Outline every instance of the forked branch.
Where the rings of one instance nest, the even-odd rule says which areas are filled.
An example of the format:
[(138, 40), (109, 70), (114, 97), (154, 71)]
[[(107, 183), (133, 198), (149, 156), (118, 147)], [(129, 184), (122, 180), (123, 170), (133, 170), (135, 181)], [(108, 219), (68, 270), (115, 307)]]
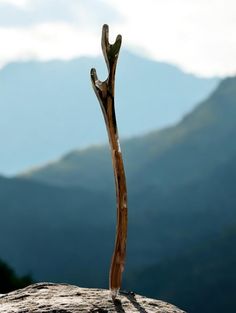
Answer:
[(101, 40), (103, 54), (108, 68), (108, 78), (104, 81), (99, 81), (95, 68), (91, 69), (91, 78), (93, 87), (96, 95), (100, 103), (104, 117), (109, 139), (112, 157), (113, 168), (114, 172), (116, 189), (117, 209), (117, 221), (115, 245), (110, 269), (109, 286), (113, 300), (115, 299), (121, 286), (122, 274), (124, 268), (126, 252), (127, 228), (128, 217), (127, 216), (127, 194), (126, 181), (122, 155), (120, 147), (117, 127), (114, 103), (115, 77), (116, 67), (122, 39), (121, 35), (118, 35), (113, 45), (109, 43), (109, 30), (108, 25), (104, 25), (102, 31), (102, 42)]

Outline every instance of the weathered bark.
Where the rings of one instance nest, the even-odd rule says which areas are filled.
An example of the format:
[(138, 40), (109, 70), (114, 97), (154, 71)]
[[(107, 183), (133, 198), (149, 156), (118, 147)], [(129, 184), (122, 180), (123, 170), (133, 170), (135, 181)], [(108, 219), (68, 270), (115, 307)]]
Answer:
[(109, 27), (105, 23), (102, 30), (102, 38), (101, 43), (104, 56), (108, 70), (108, 78), (104, 81), (100, 81), (97, 76), (96, 69), (91, 69), (91, 78), (93, 87), (96, 95), (100, 103), (104, 117), (110, 144), (115, 181), (117, 205), (117, 221), (115, 245), (110, 268), (109, 279), (109, 286), (113, 300), (115, 299), (121, 286), (122, 278), (122, 274), (124, 270), (126, 253), (127, 230), (128, 226), (127, 190), (125, 173), (122, 155), (119, 140), (115, 109), (115, 101), (114, 97), (115, 93), (115, 75), (117, 62), (122, 40), (121, 35), (118, 35), (114, 44), (109, 44)]
[(183, 313), (185, 312), (172, 305), (158, 300), (151, 299), (132, 293), (120, 293), (117, 300), (112, 301), (108, 290), (84, 288), (65, 284), (43, 283), (38, 283), (19, 290), (14, 291), (5, 295), (1, 295), (0, 300), (0, 312), (3, 313), (81, 313), (113, 313), (111, 312), (122, 313), (136, 313), (134, 312), (143, 313)]

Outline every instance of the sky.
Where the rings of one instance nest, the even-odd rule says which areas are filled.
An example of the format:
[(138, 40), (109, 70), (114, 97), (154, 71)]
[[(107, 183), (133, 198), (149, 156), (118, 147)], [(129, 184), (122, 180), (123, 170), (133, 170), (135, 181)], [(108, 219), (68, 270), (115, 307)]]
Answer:
[(111, 42), (119, 32), (123, 37), (123, 47), (135, 53), (154, 60), (167, 62), (178, 66), (187, 72), (206, 77), (235, 75), (236, 71), (236, 0), (112, 0), (0, 0), (0, 68), (11, 62), (34, 59), (44, 61), (56, 59), (68, 60), (82, 56), (96, 56), (101, 54), (100, 41), (102, 24), (107, 23), (110, 27)]

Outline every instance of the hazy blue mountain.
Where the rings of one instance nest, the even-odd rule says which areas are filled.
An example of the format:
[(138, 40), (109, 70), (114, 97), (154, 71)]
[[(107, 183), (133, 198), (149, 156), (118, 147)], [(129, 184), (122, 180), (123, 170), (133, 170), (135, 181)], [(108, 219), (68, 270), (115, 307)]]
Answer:
[(135, 288), (137, 292), (142, 293), (150, 297), (159, 298), (174, 303), (189, 312), (196, 313), (210, 313), (233, 312), (235, 306), (236, 272), (235, 267), (236, 257), (236, 253), (234, 248), (236, 244), (236, 227), (234, 226), (225, 229), (216, 237), (197, 246), (192, 247), (191, 251), (186, 251), (182, 256), (175, 258), (167, 259), (140, 272), (135, 272), (126, 283), (132, 288)]
[[(0, 157), (0, 172), (7, 174), (15, 173), (36, 164), (41, 164), (53, 159), (66, 152), (76, 148), (106, 142), (107, 138), (102, 115), (96, 98), (91, 87), (89, 73), (91, 67), (97, 67), (100, 79), (106, 79), (106, 70), (104, 62), (101, 58), (79, 58), (69, 62), (55, 61), (43, 63), (37, 62), (14, 63), (7, 66), (0, 71), (0, 141), (3, 148)], [(215, 88), (219, 80), (215, 78), (209, 79), (201, 78), (185, 73), (173, 66), (148, 60), (131, 54), (127, 52), (122, 52), (120, 58), (117, 73), (116, 95), (117, 101), (117, 113), (121, 137), (127, 137), (139, 134), (171, 124), (175, 123)]]
[[(234, 140), (236, 133), (235, 121), (236, 113), (236, 78), (228, 78), (222, 82), (218, 88), (203, 102), (189, 114), (176, 126), (151, 133), (145, 136), (124, 141), (122, 146), (127, 174), (129, 189), (135, 191), (157, 189), (168, 191), (174, 187), (191, 181), (206, 175), (225, 162), (236, 153), (236, 147)], [(34, 171), (27, 172), (27, 176), (32, 179), (52, 184), (64, 186), (83, 186), (94, 190), (98, 189), (104, 191), (113, 186), (113, 177), (109, 150), (107, 146), (101, 146), (72, 152), (58, 161)]]
[[(0, 206), (1, 210), (0, 229), (0, 248), (2, 257), (22, 275), (29, 272), (33, 274), (33, 279), (40, 280), (64, 281), (86, 286), (107, 287), (108, 270), (114, 238), (115, 223), (115, 203), (109, 193), (98, 193), (79, 188), (65, 188), (45, 185), (18, 179), (6, 179), (2, 178), (0, 182)], [(150, 273), (145, 282), (149, 279), (153, 282), (148, 289), (146, 283), (140, 285), (132, 276), (138, 277), (149, 271), (150, 266), (156, 264), (165, 264), (166, 260), (172, 264), (176, 258), (180, 260), (185, 253), (193, 250), (205, 241), (213, 241), (225, 230), (235, 223), (236, 216), (235, 205), (236, 162), (233, 156), (231, 161), (221, 165), (212, 173), (193, 182), (171, 190), (171, 194), (152, 189), (139, 192), (129, 192), (129, 234), (125, 287), (150, 295), (155, 292), (154, 286), (159, 290), (162, 297), (167, 297), (176, 304), (176, 297), (164, 291), (168, 288), (169, 278), (163, 286), (158, 280), (154, 280)], [(218, 281), (216, 280), (213, 287), (217, 288)], [(182, 301), (177, 301), (182, 305), (187, 303)], [(227, 254), (221, 257), (228, 258)], [(197, 292), (194, 286), (190, 287)]]
[(22, 180), (1, 178), (0, 183), (0, 246), (1, 256), (19, 275), (32, 274), (36, 280), (63, 281), (79, 282), (83, 285), (93, 285), (97, 280), (100, 285), (107, 279), (106, 271), (110, 261), (114, 236), (115, 210), (109, 209), (114, 205), (106, 195), (77, 188), (72, 190), (46, 186)]
[[(211, 96), (188, 115), (176, 126), (141, 137), (134, 138), (123, 142), (123, 148), (128, 179), (129, 201), (129, 225), (127, 263), (123, 288), (164, 299), (183, 307), (189, 312), (217, 313), (222, 311), (233, 312), (236, 302), (234, 294), (235, 288), (235, 246), (236, 194), (236, 147), (234, 140), (236, 133), (236, 78), (228, 78), (223, 81)], [(115, 206), (113, 181), (110, 157), (108, 147), (101, 146), (85, 150), (72, 152), (59, 161), (20, 178), (0, 178), (0, 246), (1, 256), (22, 275), (31, 271), (35, 280), (65, 281), (84, 286), (107, 287), (107, 277), (114, 239), (115, 219)]]
[[(236, 155), (216, 170), (212, 174), (197, 181), (193, 184), (189, 184), (175, 191), (165, 205), (165, 215), (169, 214), (169, 226), (178, 223), (180, 231), (175, 235), (182, 236), (182, 241), (186, 243), (195, 231), (203, 235), (202, 240), (194, 245), (189, 245), (188, 248), (145, 269), (127, 274), (126, 284), (131, 288), (136, 288), (140, 292), (151, 297), (157, 297), (176, 304), (184, 308), (188, 312), (199, 313), (197, 312), (208, 313), (233, 312), (236, 302), (235, 296), (236, 282), (236, 252), (234, 248), (236, 243), (236, 198), (235, 194), (236, 178)], [(148, 197), (147, 206), (153, 206), (154, 200)], [(214, 234), (211, 238), (204, 236), (215, 230)], [(157, 217), (153, 221), (157, 226), (160, 222)], [(170, 234), (174, 229), (169, 227)]]

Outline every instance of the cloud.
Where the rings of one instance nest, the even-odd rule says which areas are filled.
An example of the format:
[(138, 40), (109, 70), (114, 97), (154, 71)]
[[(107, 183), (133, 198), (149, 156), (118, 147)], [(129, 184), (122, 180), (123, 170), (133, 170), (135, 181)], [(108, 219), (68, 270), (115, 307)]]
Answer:
[(23, 8), (26, 7), (27, 3), (28, 5), (28, 0), (0, 0), (0, 4), (7, 4), (12, 5)]
[(18, 0), (0, 0), (0, 26), (14, 27), (33, 26), (36, 24), (47, 23), (54, 23), (62, 22), (71, 24), (86, 28), (90, 28), (95, 25), (102, 24), (106, 21), (109, 22), (119, 19), (120, 17), (116, 10), (112, 8), (109, 4), (105, 4), (102, 0), (88, 0), (84, 1), (72, 0)]
[(124, 34), (124, 39), (131, 50), (139, 52), (154, 59), (168, 62), (176, 64), (188, 71), (207, 76), (214, 75), (227, 75), (236, 73), (236, 36), (235, 32), (236, 28), (236, 2), (233, 0), (178, 0), (154, 0), (136, 1), (134, 10), (134, 1), (118, 0), (120, 1), (109, 0), (124, 18), (124, 23), (119, 26), (119, 30)]
[(88, 55), (96, 56), (101, 53), (100, 48), (100, 37), (101, 27), (104, 22), (119, 20), (119, 15), (116, 10), (99, 0), (88, 0), (84, 2), (72, 0), (19, 0), (0, 0), (0, 40), (1, 44), (0, 55), (0, 66), (2, 67), (6, 64), (12, 62), (32, 59), (41, 60), (45, 60), (60, 59), (67, 60), (81, 56)]
[(0, 0), (0, 39), (1, 43), (0, 62), (3, 65), (14, 60), (19, 60), (33, 58), (44, 60), (56, 58), (67, 59), (84, 55), (96, 55), (100, 53), (100, 43), (101, 27), (103, 23), (109, 23), (112, 36), (120, 32), (123, 36), (123, 45), (134, 52), (156, 60), (173, 63), (190, 72), (205, 76), (220, 75), (230, 75), (236, 73), (236, 38), (235, 34), (236, 24), (236, 0), (147, 0), (143, 1), (125, 0), (88, 0), (84, 1), (70, 0)]
[(0, 50), (0, 65), (4, 65), (13, 61), (33, 59), (44, 61), (55, 59), (61, 59), (66, 60), (74, 58), (78, 56), (87, 55), (95, 55), (99, 53), (98, 50), (99, 43), (98, 38), (89, 32), (81, 31), (80, 29), (65, 23), (51, 23), (47, 24), (40, 24), (29, 29), (27, 28), (0, 28), (0, 37), (4, 44)]

